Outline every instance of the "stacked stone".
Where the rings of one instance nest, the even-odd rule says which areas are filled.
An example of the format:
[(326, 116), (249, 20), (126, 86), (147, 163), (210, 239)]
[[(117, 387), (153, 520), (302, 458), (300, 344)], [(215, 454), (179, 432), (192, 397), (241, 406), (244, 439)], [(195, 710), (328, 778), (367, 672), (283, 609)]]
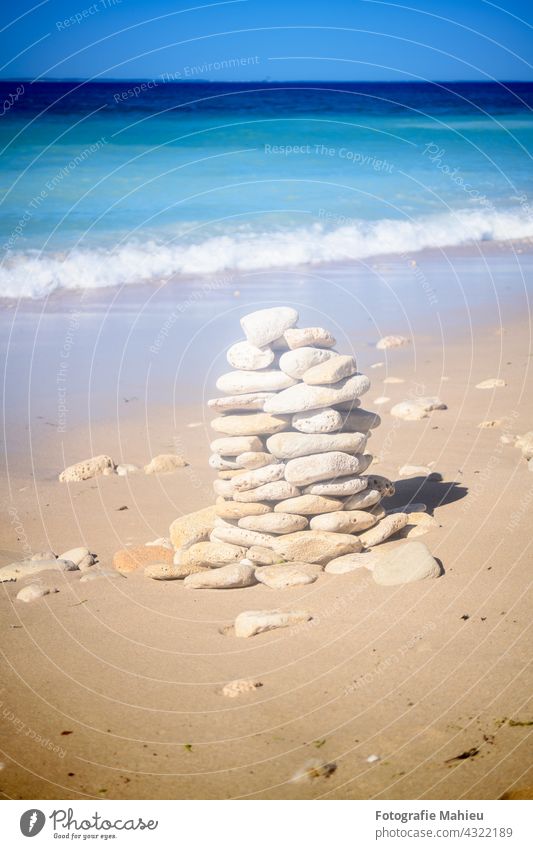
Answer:
[(370, 387), (368, 376), (358, 373), (355, 358), (332, 350), (337, 342), (327, 330), (320, 327), (297, 328), (298, 312), (286, 306), (252, 312), (240, 320), (246, 339), (231, 346), (226, 357), (234, 370), (222, 375), (216, 384), (223, 396), (207, 402), (218, 415), (210, 424), (218, 435), (211, 444), (210, 466), (219, 473), (215, 484), (217, 518), (209, 540), (238, 548), (234, 559), (243, 556), (253, 565), (269, 565), (280, 560), (327, 564), (332, 558), (366, 549), (395, 532), (391, 516), (387, 516), (379, 533), (377, 526), (385, 516), (381, 498), (394, 492), (391, 482), (380, 476), (365, 474), (373, 458), (365, 450), (371, 431), (381, 423), (378, 415), (361, 408), (359, 399)]

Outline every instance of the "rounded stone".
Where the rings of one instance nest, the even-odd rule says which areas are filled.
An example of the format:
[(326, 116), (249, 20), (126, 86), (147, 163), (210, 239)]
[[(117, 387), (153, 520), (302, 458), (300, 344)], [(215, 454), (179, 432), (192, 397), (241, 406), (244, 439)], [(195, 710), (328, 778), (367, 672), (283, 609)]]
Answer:
[(261, 567), (255, 570), (255, 578), (261, 583), (273, 589), (283, 589), (295, 586), (306, 585), (315, 582), (318, 576), (318, 572), (316, 568), (313, 572), (313, 564), (302, 564), (294, 562), (286, 565), (268, 566)]
[(301, 379), (306, 371), (337, 356), (337, 353), (330, 350), (310, 347), (301, 347), (301, 348), (283, 353), (280, 358), (279, 363), (279, 367), (292, 378), (297, 379)]
[(237, 461), (241, 467), (250, 470), (261, 468), (268, 465), (278, 464), (280, 461), (269, 453), (262, 451), (247, 451), (237, 456)]
[(211, 421), (211, 426), (215, 431), (232, 436), (238, 436), (260, 434), (275, 434), (288, 428), (290, 423), (287, 418), (262, 412), (256, 413), (247, 413), (231, 415), (226, 415), (216, 418)]
[(368, 489), (368, 488), (358, 493), (345, 500), (344, 510), (364, 510), (379, 503), (382, 497), (380, 491), (376, 489)]
[(273, 534), (284, 534), (296, 532), (305, 529), (308, 525), (308, 519), (300, 515), (274, 512), (258, 516), (250, 516), (239, 519), (239, 527), (255, 531)]
[(371, 552), (361, 552), (359, 553), (353, 553), (341, 556), (330, 561), (325, 568), (325, 572), (332, 574), (343, 574), (363, 568), (370, 570), (374, 568), (375, 563), (377, 562), (376, 555)]
[(60, 482), (76, 482), (83, 481), (102, 474), (107, 470), (114, 471), (115, 464), (111, 457), (107, 455), (100, 455), (77, 463), (66, 468), (59, 476)]
[(284, 559), (280, 555), (275, 553), (272, 549), (262, 546), (251, 546), (248, 550), (247, 557), (252, 563), (260, 565), (270, 565), (283, 563)]
[(338, 355), (335, 357), (331, 358), (325, 362), (316, 365), (305, 372), (302, 378), (305, 383), (309, 385), (315, 385), (334, 384), (342, 379), (350, 376), (356, 373), (357, 369), (356, 362), (352, 356), (346, 355)]
[(20, 601), (27, 603), (37, 600), (49, 594), (50, 594), (50, 589), (43, 586), (37, 583), (33, 583), (26, 586), (18, 592), (16, 598)]
[(218, 471), (233, 471), (242, 472), (242, 469), (236, 461), (215, 453), (210, 456), (208, 462), (210, 467)]
[(294, 414), (292, 418), (292, 427), (298, 431), (307, 434), (319, 434), (335, 432), (342, 428), (343, 418), (341, 412), (330, 408), (324, 408), (313, 413), (305, 414)]
[(288, 432), (283, 432), (272, 436), (267, 439), (267, 450), (277, 458), (290, 460), (301, 457), (335, 451), (347, 454), (356, 454), (364, 451), (367, 439), (366, 435), (358, 433), (348, 434), (339, 433), (325, 434), (312, 434)]
[(273, 538), (267, 534), (245, 529), (235, 526), (225, 525), (227, 526), (218, 526), (211, 532), (210, 539), (213, 542), (217, 542), (228, 543), (234, 546), (243, 546), (245, 549), (254, 545), (269, 547)]
[(395, 491), (394, 483), (389, 479), (380, 475), (372, 474), (363, 476), (363, 478), (367, 483), (367, 487), (370, 489), (375, 489), (382, 493), (382, 497), (388, 497), (394, 495)]
[(240, 323), (248, 342), (258, 347), (263, 347), (283, 336), (286, 331), (297, 323), (299, 316), (295, 309), (288, 307), (275, 307), (255, 311), (241, 318)]
[(251, 586), (256, 583), (255, 572), (255, 567), (244, 563), (238, 563), (230, 564), (217, 569), (211, 569), (198, 573), (192, 574), (185, 578), (184, 583), (184, 587), (188, 589), (226, 589), (241, 588)]
[(153, 458), (144, 468), (145, 474), (169, 474), (175, 472), (177, 469), (185, 467), (188, 465), (187, 461), (179, 455), (173, 454), (160, 454)]
[(252, 490), (241, 492), (235, 492), (233, 500), (246, 502), (255, 501), (280, 501), (286, 499), (295, 497), (301, 494), (299, 488), (285, 480), (281, 480), (265, 484)]
[(231, 501), (225, 501), (216, 503), (216, 515), (226, 520), (238, 520), (245, 517), (258, 516), (270, 513), (272, 509), (268, 504), (258, 503), (242, 503)]
[(379, 350), (383, 350), (391, 348), (403, 346), (409, 344), (410, 340), (406, 337), (399, 335), (390, 335), (383, 337), (377, 342), (376, 347)]
[(288, 346), (292, 350), (308, 346), (313, 346), (321, 348), (331, 348), (335, 346), (336, 342), (335, 338), (326, 329), (319, 327), (309, 327), (305, 328), (297, 329), (292, 328), (285, 331), (283, 335)]
[(314, 516), (310, 521), (310, 526), (312, 530), (327, 531), (337, 533), (344, 533), (349, 534), (366, 530), (377, 523), (377, 518), (370, 513), (360, 510), (351, 510), (349, 511), (338, 511)]
[(392, 586), (404, 584), (427, 579), (439, 577), (441, 573), (441, 568), (426, 546), (421, 542), (407, 542), (389, 552), (380, 554), (379, 558), (373, 570), (373, 577), (376, 583), (381, 585)]
[(361, 551), (362, 547), (359, 537), (354, 535), (321, 531), (308, 530), (274, 538), (272, 545), (273, 550), (289, 561), (301, 561), (309, 563), (325, 564), (334, 558), (349, 553)]
[(305, 494), (296, 497), (290, 498), (280, 502), (274, 506), (274, 513), (285, 513), (299, 515), (314, 515), (341, 510), (343, 506), (343, 502), (338, 499), (325, 497), (318, 495)]
[(189, 548), (181, 552), (181, 565), (193, 565), (217, 568), (233, 563), (238, 562), (246, 556), (246, 548), (241, 546), (218, 541), (218, 542), (207, 541), (194, 544)]
[(235, 492), (240, 492), (254, 489), (265, 484), (283, 479), (285, 470), (284, 464), (272, 464), (248, 471), (232, 479)]
[(363, 433), (367, 433), (369, 430), (377, 428), (381, 423), (381, 419), (379, 415), (361, 408), (357, 408), (343, 414), (342, 429), (346, 432), (351, 432), (355, 431)]
[(329, 407), (345, 401), (352, 401), (365, 393), (370, 387), (370, 381), (366, 375), (357, 374), (340, 381), (336, 384), (325, 386), (309, 386), (302, 382), (281, 391), (266, 401), (264, 405), (264, 411), (271, 413), (286, 414), (304, 412), (325, 407)]
[(77, 547), (69, 550), (59, 555), (59, 559), (64, 560), (70, 561), (79, 567), (79, 565), (90, 553), (89, 549), (85, 547)]
[(216, 383), (216, 388), (227, 394), (247, 394), (260, 391), (269, 391), (276, 392), (295, 385), (296, 381), (280, 370), (276, 369), (270, 369), (257, 372), (238, 370), (224, 374), (219, 377)]
[(351, 476), (334, 478), (311, 484), (305, 487), (304, 492), (315, 495), (332, 496), (351, 496), (364, 490), (367, 488), (367, 481), (365, 477)]
[(339, 451), (331, 451), (289, 460), (285, 467), (285, 477), (288, 482), (298, 486), (304, 486), (319, 481), (339, 476), (355, 475), (363, 469), (361, 459), (364, 455), (352, 455)]
[(234, 632), (236, 637), (241, 638), (246, 638), (275, 629), (289, 627), (312, 619), (311, 615), (305, 611), (297, 610), (283, 611), (277, 610), (264, 610), (244, 611), (237, 616), (234, 623)]
[(245, 452), (263, 451), (263, 444), (261, 439), (255, 435), (249, 435), (247, 436), (230, 436), (218, 438), (211, 442), (210, 448), (212, 452), (221, 455), (232, 457), (236, 457)]
[(364, 548), (370, 548), (381, 543), (401, 530), (408, 522), (408, 514), (402, 513), (397, 513), (385, 516), (376, 526), (358, 536), (361, 543)]
[(227, 359), (229, 363), (234, 369), (243, 370), (257, 370), (266, 368), (273, 362), (275, 355), (271, 348), (267, 347), (260, 348), (246, 341), (242, 341), (235, 344), (230, 347), (227, 353)]
[(247, 393), (240, 395), (235, 395), (208, 400), (208, 407), (215, 412), (238, 412), (257, 411), (262, 410), (265, 401), (274, 396), (275, 392), (256, 392), (254, 393)]

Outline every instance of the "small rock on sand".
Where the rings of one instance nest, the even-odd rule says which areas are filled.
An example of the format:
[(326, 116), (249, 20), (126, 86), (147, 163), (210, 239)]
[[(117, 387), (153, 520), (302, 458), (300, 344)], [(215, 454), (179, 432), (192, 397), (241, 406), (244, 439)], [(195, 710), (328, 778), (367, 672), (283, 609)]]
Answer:
[(239, 562), (215, 569), (210, 569), (201, 573), (192, 574), (185, 578), (184, 582), (184, 586), (189, 589), (227, 589), (248, 587), (256, 583), (255, 572), (255, 566)]
[(236, 679), (224, 685), (221, 691), (222, 695), (228, 698), (235, 698), (244, 694), (255, 691), (257, 689), (263, 686), (261, 682), (248, 679)]
[(505, 380), (498, 378), (493, 378), (484, 380), (477, 384), (475, 388), (480, 389), (490, 389), (502, 387), (506, 386)]
[(522, 452), (522, 456), (527, 460), (531, 459), (533, 456), (533, 431), (530, 431), (522, 435), (517, 436), (514, 445)]
[(144, 468), (145, 474), (168, 474), (173, 472), (180, 468), (186, 467), (188, 464), (182, 456), (174, 454), (160, 454), (153, 458)]
[(190, 564), (186, 565), (175, 562), (171, 564), (167, 563), (153, 563), (145, 567), (144, 571), (144, 575), (149, 578), (162, 581), (183, 579), (191, 574), (202, 571), (208, 571), (207, 567), (203, 567)]
[(262, 610), (241, 612), (236, 618), (234, 625), (235, 636), (241, 638), (247, 638), (271, 630), (288, 627), (291, 625), (309, 621), (312, 617), (308, 612), (299, 610), (293, 611), (283, 611), (276, 609), (274, 610)]
[(59, 476), (60, 482), (77, 482), (89, 479), (102, 474), (107, 470), (113, 472), (115, 468), (115, 464), (111, 457), (107, 455), (99, 455), (92, 458), (77, 463), (66, 468)]
[(52, 560), (57, 559), (57, 554), (50, 550), (44, 550), (46, 551), (37, 552), (30, 557), (29, 560), (34, 561), (48, 560)]
[(391, 348), (400, 347), (409, 344), (410, 342), (409, 338), (399, 335), (390, 335), (383, 337), (376, 343), (376, 349), (383, 350)]
[(140, 472), (140, 468), (134, 464), (128, 463), (119, 464), (116, 468), (116, 474), (119, 476), (126, 476), (130, 474), (134, 474)]
[(353, 553), (341, 556), (330, 561), (325, 568), (325, 572), (332, 574), (342, 574), (364, 568), (368, 570), (372, 570), (376, 562), (376, 556), (371, 552), (362, 552), (358, 553)]
[(379, 406), (387, 403), (391, 401), (390, 397), (386, 396), (378, 396), (378, 397), (374, 399), (374, 404)]
[(73, 563), (69, 561), (62, 560), (58, 558), (52, 560), (15, 562), (5, 566), (0, 569), (0, 582), (4, 582), (21, 580), (31, 575), (46, 571), (77, 571), (78, 567)]
[(432, 556), (425, 544), (421, 542), (410, 542), (395, 548), (389, 552), (381, 554), (372, 574), (377, 584), (392, 586), (438, 577), (441, 573), (440, 566)]
[(414, 421), (423, 419), (428, 417), (429, 413), (435, 410), (443, 410), (447, 409), (446, 405), (436, 397), (426, 397), (402, 402), (392, 407), (391, 414), (396, 417), (408, 421)]
[(115, 553), (113, 559), (113, 565), (115, 569), (123, 574), (127, 574), (135, 571), (140, 568), (152, 563), (165, 563), (172, 564), (173, 560), (173, 552), (164, 546), (147, 546), (141, 545), (125, 549), (120, 550)]
[(69, 550), (65, 552), (58, 557), (61, 559), (70, 561), (79, 567), (80, 562), (84, 560), (90, 553), (89, 549), (84, 547), (78, 547)]
[(213, 568), (219, 568), (242, 560), (246, 555), (246, 549), (245, 547), (223, 542), (200, 542), (193, 545), (189, 548), (181, 552), (181, 562), (184, 566), (189, 564)]
[(288, 564), (282, 565), (265, 566), (255, 570), (256, 579), (261, 583), (273, 589), (281, 589), (313, 583), (317, 578), (320, 570), (315, 564), (293, 562)]
[(263, 347), (278, 339), (290, 328), (296, 324), (299, 317), (297, 311), (290, 307), (283, 306), (254, 311), (240, 319), (241, 326), (249, 343), (258, 347)]
[(417, 475), (427, 476), (431, 474), (432, 471), (430, 465), (412, 465), (406, 464), (400, 468), (398, 474), (402, 477), (407, 477)]
[[(37, 583), (32, 583), (21, 589), (17, 594), (16, 598), (20, 601), (28, 603), (36, 600), (50, 594), (51, 590)], [(59, 590), (54, 590), (55, 592)]]

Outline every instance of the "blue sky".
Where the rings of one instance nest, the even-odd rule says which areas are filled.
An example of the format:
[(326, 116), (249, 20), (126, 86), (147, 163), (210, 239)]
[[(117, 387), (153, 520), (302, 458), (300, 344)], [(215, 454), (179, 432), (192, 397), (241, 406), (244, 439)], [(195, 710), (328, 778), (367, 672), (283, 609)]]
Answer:
[(0, 78), (151, 79), (168, 73), (170, 79), (203, 78), (217, 80), (346, 80), (479, 79), (533, 80), (533, 70), (526, 58), (532, 55), (531, 3), (523, 0), (497, 0), (496, 4), (485, 0), (405, 0), (404, 4), (374, 0), (307, 0), (238, 0), (208, 4), (198, 0), (175, 2), (168, 0), (40, 0), (22, 0), (15, 5), (4, 3), (0, 16)]

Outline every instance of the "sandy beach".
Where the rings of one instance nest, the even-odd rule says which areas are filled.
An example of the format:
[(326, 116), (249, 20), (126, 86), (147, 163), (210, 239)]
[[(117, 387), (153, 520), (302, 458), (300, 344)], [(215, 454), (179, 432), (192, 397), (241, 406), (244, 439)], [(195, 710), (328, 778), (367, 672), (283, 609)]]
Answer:
[[(358, 367), (373, 381), (363, 405), (383, 418), (369, 445), (377, 472), (397, 482), (386, 508), (422, 501), (438, 524), (421, 539), (443, 566), (441, 578), (397, 587), (378, 586), (365, 569), (341, 575), (324, 574), (312, 585), (278, 591), (262, 585), (224, 591), (187, 591), (181, 581), (153, 581), (139, 573), (80, 584), (80, 572), (54, 573), (49, 579), (59, 591), (27, 605), (15, 600), (19, 582), (1, 585), (2, 688), (0, 692), (1, 794), (8, 799), (308, 799), (491, 799), (532, 793), (531, 680), (528, 676), (533, 478), (519, 449), (500, 438), (532, 430), (530, 274), (533, 254), (527, 243), (486, 243), (471, 249), (376, 258), (349, 266), (221, 276), (210, 281), (55, 294), (46, 301), (4, 302), (0, 320), (7, 363), (4, 382), (5, 446), (0, 567), (39, 551), (87, 546), (108, 569), (116, 550), (166, 536), (174, 518), (213, 504), (213, 471), (208, 465), (210, 434), (207, 404), (241, 314), (283, 302), (299, 309), (303, 323), (331, 326), (342, 350), (357, 354)], [(190, 465), (169, 475), (106, 476), (67, 485), (57, 481), (64, 466), (101, 453), (143, 467), (155, 454), (180, 453)], [(225, 629), (243, 609), (306, 608), (314, 618), (307, 624), (239, 640)], [(389, 409), (414, 394), (436, 395), (448, 406), (419, 421), (394, 420)], [(408, 336), (410, 345), (384, 351), (376, 350), (376, 340), (390, 332)], [(254, 690), (229, 699), (221, 689), (236, 678), (255, 681)], [(432, 474), (399, 475), (404, 465), (427, 466)], [(506, 385), (486, 390), (475, 385), (495, 377)]]

